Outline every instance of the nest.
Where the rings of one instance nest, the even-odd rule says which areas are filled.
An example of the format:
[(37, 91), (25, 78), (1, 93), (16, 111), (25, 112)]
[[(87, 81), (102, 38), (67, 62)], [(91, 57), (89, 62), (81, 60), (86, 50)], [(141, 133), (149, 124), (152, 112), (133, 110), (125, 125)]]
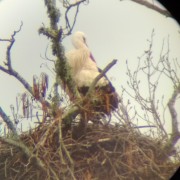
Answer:
[(60, 118), (48, 124), (43, 124), (29, 133), (20, 135), (21, 140), (28, 148), (32, 154), (28, 156), (24, 149), (20, 149), (15, 145), (0, 142), (0, 179), (8, 179), (19, 180), (24, 179), (28, 180), (53, 179), (61, 179), (94, 180), (104, 180), (143, 179), (154, 180), (165, 179), (169, 179), (175, 171), (179, 164), (170, 160), (163, 149), (163, 144), (160, 140), (151, 138), (139, 133), (136, 129), (130, 129), (125, 126), (101, 125), (88, 124), (87, 127), (86, 133), (80, 137), (76, 136), (79, 130), (78, 125), (74, 125), (71, 129), (64, 128)]

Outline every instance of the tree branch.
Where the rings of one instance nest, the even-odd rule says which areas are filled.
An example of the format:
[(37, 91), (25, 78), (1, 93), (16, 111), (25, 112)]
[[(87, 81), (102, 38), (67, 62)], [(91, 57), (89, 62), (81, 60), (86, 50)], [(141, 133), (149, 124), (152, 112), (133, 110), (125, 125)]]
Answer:
[(174, 106), (175, 105), (177, 96), (180, 94), (180, 82), (177, 88), (176, 86), (176, 88), (173, 93), (171, 98), (170, 99), (168, 103), (168, 107), (171, 115), (172, 121), (172, 134), (170, 140), (171, 147), (172, 149), (178, 140), (179, 138), (180, 140), (180, 133), (178, 129), (178, 123), (177, 114), (176, 110)]
[[(88, 2), (87, 0), (82, 0), (77, 2), (72, 4), (64, 5), (64, 7), (66, 7), (65, 17), (66, 23), (66, 29), (69, 31), (64, 35), (67, 36), (65, 35), (70, 35), (71, 34), (73, 29), (76, 22), (77, 16), (79, 11), (79, 7), (81, 3), (85, 2), (89, 3)], [(71, 26), (69, 20), (68, 16), (68, 12), (69, 12), (71, 8), (74, 8), (72, 7), (76, 7), (76, 10), (72, 25)]]
[(89, 88), (88, 92), (87, 92), (86, 96), (89, 96), (91, 94), (95, 87), (97, 83), (106, 73), (111, 67), (117, 63), (117, 60), (115, 59), (105, 67), (102, 71), (94, 80)]
[[(153, 4), (145, 0), (130, 0), (132, 1), (139, 4), (144, 6), (157, 12), (167, 17), (172, 17), (171, 13), (165, 9), (159, 8), (161, 7), (156, 6)], [(121, 1), (123, 0), (119, 0)]]
[[(34, 94), (33, 90), (31, 86), (18, 72), (13, 69), (11, 61), (11, 50), (15, 42), (15, 38), (16, 34), (20, 32), (23, 24), (21, 21), (21, 24), (18, 30), (14, 31), (15, 32), (11, 35), (11, 39), (0, 39), (1, 42), (6, 41), (10, 43), (7, 48), (6, 55), (6, 60), (5, 65), (8, 67), (6, 68), (0, 65), (0, 70), (8, 74), (9, 75), (14, 76), (25, 88), (33, 97), (34, 95)], [(38, 101), (42, 104), (44, 101), (43, 97), (42, 99), (41, 97)], [(48, 101), (47, 104), (48, 105), (49, 105)]]
[(10, 52), (13, 45), (15, 41), (15, 38), (16, 34), (20, 32), (23, 25), (23, 22), (21, 22), (21, 24), (18, 30), (17, 31), (13, 31), (15, 32), (11, 35), (11, 39), (0, 39), (0, 41), (6, 41), (10, 42), (9, 46), (7, 47), (6, 56), (7, 64), (5, 64), (9, 67), (8, 68), (10, 72), (12, 68), (11, 63), (11, 56)]
[(42, 170), (44, 171), (42, 172), (47, 172), (46, 167), (45, 169), (45, 164), (42, 162), (40, 158), (39, 158), (30, 151), (29, 147), (28, 147), (20, 140), (12, 140), (14, 139), (0, 137), (0, 141), (1, 141), (10, 145), (14, 145), (13, 146), (18, 148), (22, 150), (22, 151), (26, 156), (27, 157), (30, 159), (35, 160), (36, 165)]
[(11, 120), (5, 113), (0, 106), (0, 115), (10, 130), (12, 131), (13, 135), (15, 135), (17, 138), (18, 135), (15, 127)]
[(49, 38), (51, 39), (52, 45), (52, 51), (53, 55), (57, 57), (56, 63), (55, 66), (57, 79), (59, 84), (64, 88), (64, 86), (68, 86), (67, 87), (74, 96), (76, 98), (80, 98), (80, 96), (74, 81), (73, 80), (71, 76), (70, 69), (70, 68), (67, 63), (65, 56), (64, 49), (61, 43), (62, 37), (62, 28), (58, 29), (58, 23), (60, 14), (52, 0), (45, 0), (45, 4), (47, 7), (47, 12), (49, 16), (50, 20), (50, 28), (43, 28), (45, 27), (40, 28), (39, 33), (41, 33), (45, 35)]
[(21, 22), (20, 28), (11, 35), (11, 39), (0, 39), (0, 41), (6, 41), (10, 42), (9, 46), (7, 48), (6, 55), (6, 59), (7, 63), (4, 64), (7, 66), (7, 69), (2, 66), (0, 66), (0, 70), (1, 70), (6, 73), (13, 76), (20, 81), (27, 90), (33, 95), (32, 87), (30, 85), (27, 81), (12, 68), (11, 61), (11, 48), (12, 48), (15, 41), (15, 38), (16, 34), (20, 32), (22, 27), (23, 23)]
[(63, 114), (62, 119), (65, 125), (70, 125), (74, 118), (78, 115), (79, 111), (79, 106), (77, 106), (73, 105), (67, 112)]

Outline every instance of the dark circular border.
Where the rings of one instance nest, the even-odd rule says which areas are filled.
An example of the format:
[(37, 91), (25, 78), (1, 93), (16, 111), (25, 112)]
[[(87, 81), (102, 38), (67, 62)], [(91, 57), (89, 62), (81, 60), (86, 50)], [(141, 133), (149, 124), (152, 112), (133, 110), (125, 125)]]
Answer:
[(158, 0), (172, 15), (177, 21), (180, 25), (180, 1), (176, 0)]

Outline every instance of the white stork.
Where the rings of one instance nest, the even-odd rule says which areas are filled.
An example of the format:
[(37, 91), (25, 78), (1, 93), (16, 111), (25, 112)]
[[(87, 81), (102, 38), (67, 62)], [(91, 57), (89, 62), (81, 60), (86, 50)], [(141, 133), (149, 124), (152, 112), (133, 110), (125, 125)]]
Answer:
[[(92, 54), (87, 45), (86, 37), (84, 33), (77, 31), (72, 37), (72, 42), (74, 46), (75, 49), (72, 50), (67, 53), (66, 56), (68, 63), (71, 69), (72, 77), (77, 85), (78, 89), (82, 96), (85, 96), (94, 79), (100, 74), (100, 69), (98, 69), (96, 62), (92, 55)], [(101, 112), (106, 114), (109, 115), (111, 111), (116, 109), (118, 106), (118, 97), (116, 91), (115, 93), (115, 89), (107, 78), (108, 77), (104, 76), (97, 82), (93, 96), (96, 102), (93, 110), (97, 112)]]

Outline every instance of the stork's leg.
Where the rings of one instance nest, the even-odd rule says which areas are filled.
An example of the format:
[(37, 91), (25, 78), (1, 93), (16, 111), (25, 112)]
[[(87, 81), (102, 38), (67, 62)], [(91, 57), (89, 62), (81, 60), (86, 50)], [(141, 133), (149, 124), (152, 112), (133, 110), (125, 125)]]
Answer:
[(86, 135), (87, 128), (88, 118), (88, 114), (86, 105), (87, 105), (86, 99), (84, 98), (85, 99), (81, 99), (84, 101), (82, 105), (80, 107), (80, 111), (81, 111), (79, 115), (80, 115), (80, 118), (78, 124), (73, 127), (73, 133), (72, 135), (73, 139), (78, 139)]
[(72, 135), (73, 139), (78, 139), (86, 135), (87, 125), (87, 117), (85, 116), (87, 116), (86, 112), (82, 112), (81, 115), (80, 119), (79, 124), (73, 127), (73, 131)]
[(86, 133), (87, 125), (88, 121), (87, 117), (87, 113), (85, 112), (83, 112), (82, 115), (79, 126), (81, 128), (82, 132)]

